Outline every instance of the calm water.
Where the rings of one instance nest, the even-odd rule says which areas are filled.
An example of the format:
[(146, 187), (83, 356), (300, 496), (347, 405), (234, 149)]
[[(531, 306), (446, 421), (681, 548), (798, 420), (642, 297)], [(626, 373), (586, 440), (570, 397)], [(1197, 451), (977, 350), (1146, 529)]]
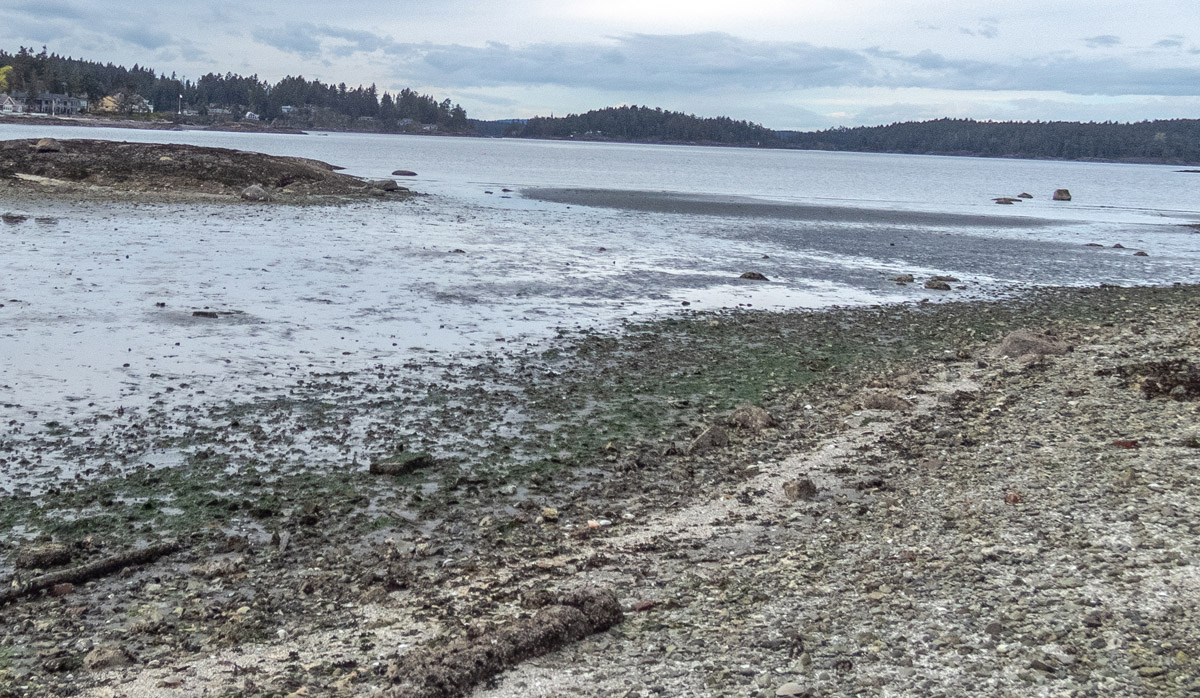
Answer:
[[(981, 297), (1039, 284), (1200, 282), (1200, 234), (1182, 224), (1200, 222), (1200, 175), (1154, 166), (349, 134), (276, 135), (1, 126), (0, 137), (101, 138), (220, 146), (326, 160), (360, 176), (382, 177), (399, 168), (419, 173), (406, 185), (431, 195), (412, 202), (371, 202), (340, 207), (290, 208), (212, 205), (0, 204), (0, 209), (30, 215), (29, 221), (0, 229), (0, 422), (75, 422), (120, 406), (133, 410), (154, 401), (169, 408), (271, 395), (313, 371), (358, 371), (379, 364), (398, 365), (414, 356), (467, 357), (540, 346), (562, 326), (601, 325), (630, 316), (743, 305), (784, 308)], [(753, 216), (722, 209), (684, 214), (549, 203), (522, 197), (520, 191), (538, 187), (574, 187), (736, 197), (827, 206), (831, 214), (791, 220)], [(953, 274), (962, 287), (945, 295), (887, 281), (897, 273)], [(845, 208), (912, 212), (903, 221), (841, 215)], [(1036, 198), (1008, 207), (990, 200), (1023, 192)], [(1066, 204), (1049, 201), (1056, 188), (1070, 188), (1076, 200)], [(192, 317), (202, 307), (225, 313), (217, 322)], [(743, 271), (760, 271), (770, 282), (742, 281)], [(974, 215), (969, 225), (941, 214)]]

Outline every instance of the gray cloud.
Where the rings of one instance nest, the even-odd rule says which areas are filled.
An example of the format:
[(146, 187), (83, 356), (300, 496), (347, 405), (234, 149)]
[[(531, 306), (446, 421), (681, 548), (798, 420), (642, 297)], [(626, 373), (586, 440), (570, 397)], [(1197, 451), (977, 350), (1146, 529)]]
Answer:
[(1183, 46), (1183, 41), (1178, 38), (1166, 38), (1155, 43), (1154, 46), (1160, 48), (1179, 48)]
[(1099, 35), (1084, 39), (1085, 43), (1089, 48), (1110, 47), (1122, 44), (1120, 37), (1113, 35)]
[[(508, 86), (553, 86), (621, 92), (695, 93), (733, 89), (779, 91), (837, 87), (869, 87), (979, 90), (1057, 91), (1079, 94), (1120, 95), (1194, 95), (1200, 93), (1200, 67), (1141, 67), (1117, 57), (1089, 58), (1060, 53), (1017, 61), (997, 62), (952, 58), (930, 50), (907, 54), (876, 47), (860, 50), (823, 47), (803, 42), (755, 41), (717, 32), (682, 35), (633, 34), (615, 37), (604, 43), (540, 43), (518, 46), (492, 42), (482, 46), (399, 42), (390, 37), (369, 32), (312, 24), (289, 24), (279, 29), (255, 31), (255, 40), (310, 60), (376, 53), (394, 67), (399, 80), (457, 88), (490, 88)], [(1088, 41), (1101, 44), (1121, 41), (1116, 37), (1094, 37)]]

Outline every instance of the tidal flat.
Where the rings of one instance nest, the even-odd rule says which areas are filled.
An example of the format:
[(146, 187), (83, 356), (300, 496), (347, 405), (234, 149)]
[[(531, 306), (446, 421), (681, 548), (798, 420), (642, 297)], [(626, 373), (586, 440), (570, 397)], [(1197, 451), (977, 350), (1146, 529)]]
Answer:
[[(626, 323), (618, 332), (570, 331), (538, 351), (459, 369), (440, 366), (422, 393), (376, 370), (307, 379), (288, 397), (122, 423), (106, 445), (128, 448), (185, 438), (186, 463), (78, 478), (35, 495), (6, 497), (3, 513), (6, 571), (26, 581), (36, 570), (13, 570), (19, 556), (38, 546), (62, 545), (69, 565), (162, 540), (178, 541), (182, 550), (146, 566), (8, 603), (1, 679), (10, 695), (115, 695), (162, 685), (219, 695), (340, 694), (403, 688), (406, 677), (388, 669), (414, 647), (437, 648), (531, 616), (537, 595), (597, 585), (616, 590), (627, 617), (614, 629), (516, 670), (481, 695), (554, 695), (569, 688), (592, 696), (662, 684), (678, 695), (769, 695), (788, 682), (825, 694), (847, 694), (880, 684), (902, 692), (983, 680), (998, 691), (1071, 685), (1148, 695), (1192, 681), (1189, 628), (1196, 598), (1185, 591), (1198, 563), (1195, 526), (1198, 287), (1042, 289), (1002, 301), (932, 303), (785, 313), (740, 309)], [(423, 467), (401, 476), (372, 473), (366, 459), (310, 468), (264, 455), (316, 443), (336, 452), (352, 430), (399, 452), (437, 452)], [(998, 356), (1000, 338), (1028, 328), (1073, 350), (1062, 355)], [(387, 431), (406, 408), (422, 415), (422, 440)], [(748, 404), (764, 410), (770, 421), (730, 420)], [(905, 405), (882, 411), (867, 396), (889, 393)], [(1136, 599), (1149, 584), (1168, 597), (1149, 606)], [(960, 607), (950, 615), (939, 610), (948, 593)], [(643, 677), (613, 670), (638, 661)], [(807, 479), (803, 497), (784, 484)], [(717, 427), (725, 439), (701, 438)]]

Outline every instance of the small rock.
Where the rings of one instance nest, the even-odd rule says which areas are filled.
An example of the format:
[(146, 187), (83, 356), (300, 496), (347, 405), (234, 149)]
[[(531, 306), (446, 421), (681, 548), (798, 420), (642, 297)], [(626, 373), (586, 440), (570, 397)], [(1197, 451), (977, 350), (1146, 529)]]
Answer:
[(951, 288), (949, 284), (944, 281), (934, 279), (930, 279), (925, 282), (924, 287), (931, 290), (949, 291)]
[(391, 173), (393, 176), (408, 177), (414, 177), (418, 174), (410, 170), (406, 170), (400, 169), (401, 170), (396, 170)]
[(775, 695), (781, 697), (793, 697), (804, 696), (808, 693), (805, 688), (799, 684), (794, 682), (789, 682), (783, 684), (776, 689)]
[(1070, 191), (1067, 189), (1056, 189), (1051, 198), (1056, 201), (1071, 201), (1072, 197)]
[(1019, 193), (1018, 198), (1026, 199), (1030, 199), (1034, 198), (1032, 194), (1024, 192), (1020, 194)]
[(559, 518), (559, 511), (553, 507), (544, 507), (541, 511), (542, 518), (546, 521), (557, 521)]
[(818, 490), (816, 486), (810, 478), (806, 477), (802, 477), (797, 479), (786, 482), (782, 486), (786, 497), (791, 501), (810, 500), (817, 494)]
[(270, 201), (270, 195), (261, 185), (253, 184), (243, 189), (240, 194), (240, 198), (247, 201), (262, 202)]
[(376, 179), (369, 182), (371, 187), (380, 191), (391, 192), (400, 190), (399, 185), (394, 180), (388, 179)]
[(1138, 251), (1134, 253), (1134, 256), (1144, 257), (1148, 257), (1149, 256), (1147, 252), (1143, 251)]
[(715, 448), (726, 446), (729, 442), (728, 434), (723, 428), (717, 425), (714, 425), (709, 427), (693, 440), (688, 449), (688, 454), (694, 454)]
[(135, 660), (123, 647), (98, 647), (90, 651), (83, 659), (85, 667), (92, 671), (98, 671), (110, 668), (129, 665)]
[(901, 274), (893, 277), (889, 277), (889, 280), (894, 282), (901, 283), (912, 283), (916, 280), (912, 274)]
[(912, 405), (907, 401), (901, 398), (887, 393), (879, 392), (873, 392), (866, 395), (863, 400), (863, 408), (873, 410), (900, 411), (907, 411), (911, 409)]
[(760, 281), (769, 281), (769, 279), (764, 275), (758, 272), (748, 271), (741, 274), (740, 278), (744, 279)]
[(1008, 197), (998, 197), (993, 199), (995, 203), (1000, 204), (1009, 205), (1020, 202), (1020, 199), (1016, 198)]
[(61, 145), (57, 140), (50, 138), (42, 138), (36, 143), (35, 150), (39, 153), (56, 153), (62, 150)]
[(776, 421), (772, 415), (763, 408), (751, 405), (745, 405), (734, 411), (730, 418), (730, 424), (740, 429), (757, 432), (776, 425)]
[(1116, 243), (1112, 245), (1113, 250), (1114, 249), (1125, 249), (1124, 245), (1120, 243)]

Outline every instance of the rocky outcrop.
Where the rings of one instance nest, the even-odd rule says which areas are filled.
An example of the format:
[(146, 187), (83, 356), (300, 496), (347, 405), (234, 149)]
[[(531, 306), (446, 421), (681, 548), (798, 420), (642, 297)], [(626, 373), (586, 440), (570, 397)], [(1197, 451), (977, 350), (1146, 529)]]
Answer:
[(373, 188), (361, 179), (336, 172), (333, 165), (315, 160), (227, 149), (175, 144), (132, 143), (87, 139), (19, 139), (0, 142), (0, 179), (8, 179), (16, 185), (38, 187), (59, 196), (79, 195), (100, 199), (118, 192), (124, 198), (135, 197), (156, 200), (195, 197), (223, 197), (257, 202), (303, 200), (312, 197), (358, 198), (386, 193), (389, 197), (408, 192), (393, 182), (383, 190)]

